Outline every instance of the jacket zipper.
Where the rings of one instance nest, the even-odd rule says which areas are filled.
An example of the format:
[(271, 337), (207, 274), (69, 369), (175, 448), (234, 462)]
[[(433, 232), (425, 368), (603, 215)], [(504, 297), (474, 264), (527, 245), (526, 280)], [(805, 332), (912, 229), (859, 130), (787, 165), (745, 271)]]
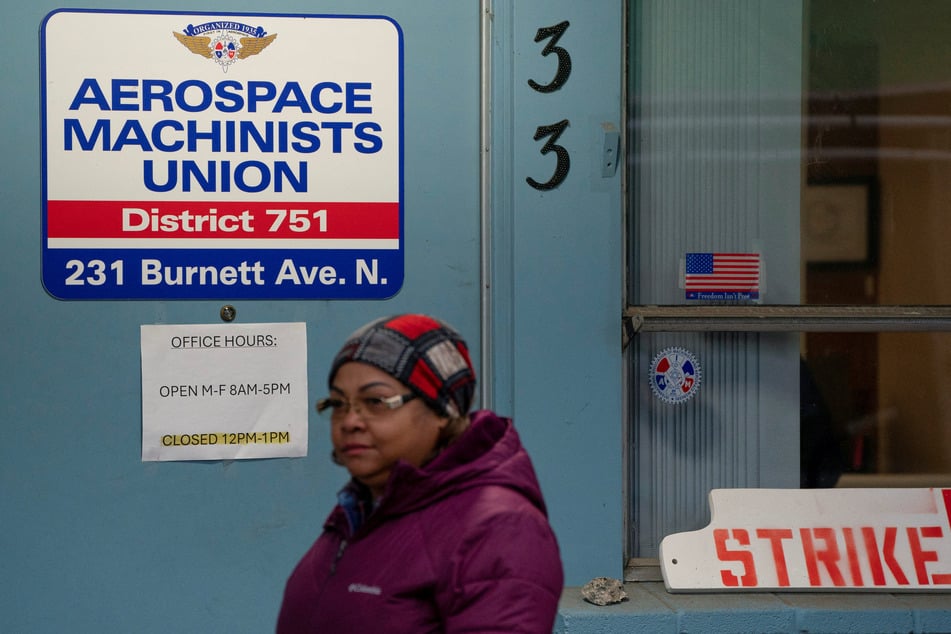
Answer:
[(330, 571), (331, 575), (335, 574), (337, 564), (342, 557), (345, 550), (348, 544), (347, 540), (343, 539), (340, 544), (337, 551), (336, 555), (331, 565)]

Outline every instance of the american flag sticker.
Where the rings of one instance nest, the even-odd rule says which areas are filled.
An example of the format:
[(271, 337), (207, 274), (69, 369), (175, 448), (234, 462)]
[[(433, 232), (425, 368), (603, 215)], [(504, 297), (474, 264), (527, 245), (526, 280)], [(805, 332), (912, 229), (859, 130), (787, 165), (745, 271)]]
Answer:
[(685, 257), (684, 286), (687, 300), (754, 300), (760, 298), (761, 270), (761, 256), (757, 253), (687, 253)]

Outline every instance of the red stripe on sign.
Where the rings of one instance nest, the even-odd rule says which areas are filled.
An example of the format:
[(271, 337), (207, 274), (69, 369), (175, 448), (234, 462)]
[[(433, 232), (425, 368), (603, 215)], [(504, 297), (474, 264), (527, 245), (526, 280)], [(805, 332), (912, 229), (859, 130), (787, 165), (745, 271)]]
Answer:
[(949, 528), (951, 528), (951, 489), (942, 489), (942, 494), (949, 522)]
[(394, 239), (399, 237), (399, 203), (348, 202), (344, 203), (256, 202), (251, 203), (233, 202), (49, 201), (47, 205), (47, 238), (202, 238), (239, 239), (243, 238), (294, 239)]

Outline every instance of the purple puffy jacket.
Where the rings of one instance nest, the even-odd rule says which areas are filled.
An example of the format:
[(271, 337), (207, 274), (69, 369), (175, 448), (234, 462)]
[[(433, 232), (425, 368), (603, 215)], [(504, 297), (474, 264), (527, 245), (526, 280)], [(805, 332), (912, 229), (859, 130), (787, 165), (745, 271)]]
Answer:
[(551, 633), (564, 578), (556, 539), (549, 525), (540, 489), (531, 463), (510, 420), (484, 410), (472, 415), (472, 425), (458, 440), (422, 469), (401, 463), (394, 467), (378, 508), (361, 523), (353, 503), (353, 482), (340, 495), (351, 502), (334, 507), (321, 535), (295, 568), (287, 582), (276, 633), (457, 633)]

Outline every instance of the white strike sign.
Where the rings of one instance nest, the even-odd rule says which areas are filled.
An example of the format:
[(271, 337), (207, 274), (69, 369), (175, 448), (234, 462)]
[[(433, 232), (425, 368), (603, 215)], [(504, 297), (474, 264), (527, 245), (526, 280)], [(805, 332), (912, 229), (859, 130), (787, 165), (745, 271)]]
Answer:
[(304, 456), (307, 452), (307, 419), (306, 328), (304, 323), (278, 323), (272, 324), (174, 325), (141, 325), (142, 399), (142, 461), (237, 459)]
[(705, 529), (666, 536), (659, 547), (664, 583), (670, 592), (705, 591), (857, 590), (870, 591), (951, 591), (951, 489), (821, 489), (799, 490), (753, 489), (721, 489), (710, 491), (711, 523)]

